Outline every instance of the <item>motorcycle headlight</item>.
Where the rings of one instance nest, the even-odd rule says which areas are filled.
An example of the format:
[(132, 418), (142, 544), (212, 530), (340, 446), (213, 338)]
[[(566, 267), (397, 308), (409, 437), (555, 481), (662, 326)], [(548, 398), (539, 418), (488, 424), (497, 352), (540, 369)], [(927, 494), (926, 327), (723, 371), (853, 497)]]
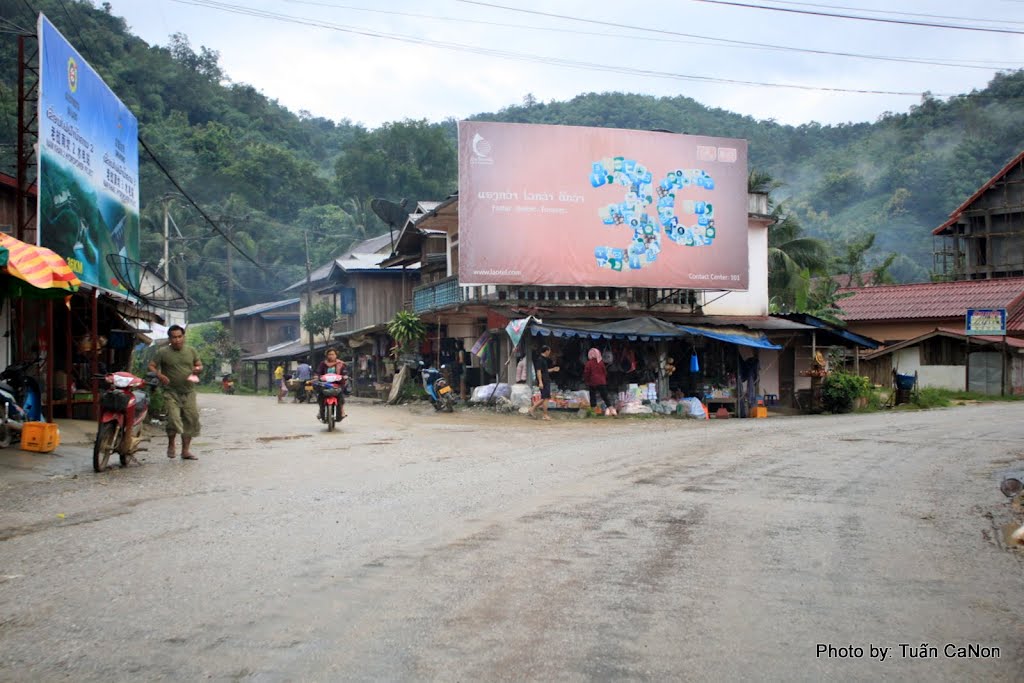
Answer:
[(113, 380), (113, 386), (116, 388), (123, 389), (129, 387), (136, 378), (129, 376), (118, 375), (114, 375)]

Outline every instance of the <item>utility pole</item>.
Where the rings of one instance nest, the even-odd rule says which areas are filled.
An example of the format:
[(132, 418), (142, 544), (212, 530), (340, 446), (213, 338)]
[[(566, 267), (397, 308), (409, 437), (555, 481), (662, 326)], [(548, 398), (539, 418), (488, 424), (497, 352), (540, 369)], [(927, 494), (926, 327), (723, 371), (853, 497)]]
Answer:
[(229, 322), (232, 339), (236, 339), (235, 326), (233, 287), (233, 283), (232, 256), (234, 249), (230, 242), (232, 235), (232, 224), (229, 219), (225, 223), (228, 239), (226, 242), (227, 254), (227, 286), (229, 313)]
[[(304, 231), (304, 236), (306, 261), (307, 305), (307, 314), (313, 305), (312, 298), (311, 275), (311, 263), (309, 249), (308, 231)], [(309, 364), (313, 365), (315, 358), (315, 347), (313, 333), (307, 330), (310, 338), (310, 343)]]
[(170, 282), (169, 277), (169, 198), (165, 198), (163, 205), (164, 213), (163, 227), (164, 233), (163, 255), (164, 273), (164, 278), (165, 282)]

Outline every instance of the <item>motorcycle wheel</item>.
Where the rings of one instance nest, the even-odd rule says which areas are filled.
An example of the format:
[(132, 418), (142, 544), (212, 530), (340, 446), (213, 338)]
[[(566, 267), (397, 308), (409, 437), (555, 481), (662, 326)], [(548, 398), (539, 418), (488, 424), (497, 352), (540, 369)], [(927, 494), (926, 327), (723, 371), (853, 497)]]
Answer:
[(445, 401), (444, 410), (449, 413), (453, 413), (454, 409), (454, 403), (451, 398), (446, 396)]
[(95, 472), (103, 472), (107, 467), (110, 456), (114, 451), (117, 440), (118, 426), (115, 422), (108, 422), (101, 425), (97, 434), (93, 454), (93, 466)]
[(328, 429), (329, 432), (333, 432), (335, 427), (335, 406), (326, 406), (326, 414)]

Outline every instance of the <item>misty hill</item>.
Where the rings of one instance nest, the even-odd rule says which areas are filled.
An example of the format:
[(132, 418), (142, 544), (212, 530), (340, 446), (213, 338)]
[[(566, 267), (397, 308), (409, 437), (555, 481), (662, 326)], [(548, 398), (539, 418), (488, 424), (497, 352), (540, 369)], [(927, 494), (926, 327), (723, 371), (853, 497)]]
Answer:
[[(283, 288), (304, 276), (306, 234), (314, 267), (346, 249), (353, 242), (387, 230), (369, 209), (369, 198), (437, 200), (456, 189), (455, 122), (397, 121), (375, 129), (286, 109), (247, 84), (233, 83), (220, 67), (216, 46), (193, 47), (184, 35), (169, 36), (165, 46), (151, 46), (132, 35), (114, 7), (100, 10), (81, 0), (0, 0), (0, 15), (32, 34), (36, 23), (26, 4), (45, 13), (139, 118), (141, 140), (189, 194), (259, 265), (235, 254), (232, 272), (235, 308), (278, 297)], [(497, 121), (651, 129), (748, 139), (751, 165), (786, 184), (777, 192), (808, 232), (839, 244), (866, 233), (877, 233), (873, 257), (879, 261), (891, 250), (901, 254), (893, 273), (904, 280), (926, 280), (932, 265), (930, 230), (1024, 146), (1024, 71), (997, 76), (985, 89), (942, 102), (927, 96), (907, 114), (887, 114), (872, 124), (786, 126), (704, 106), (689, 97), (660, 98), (624, 93), (584, 94), (565, 102), (539, 103), (528, 97), (523, 104), (472, 118)], [(185, 286), (198, 305), (192, 316), (197, 320), (227, 309), (226, 243), (177, 192), (148, 154), (140, 150), (143, 259), (155, 263), (161, 256), (164, 205), (183, 234), (172, 240), (172, 279)], [(17, 44), (15, 36), (4, 33), (0, 45), (0, 171), (14, 173)]]

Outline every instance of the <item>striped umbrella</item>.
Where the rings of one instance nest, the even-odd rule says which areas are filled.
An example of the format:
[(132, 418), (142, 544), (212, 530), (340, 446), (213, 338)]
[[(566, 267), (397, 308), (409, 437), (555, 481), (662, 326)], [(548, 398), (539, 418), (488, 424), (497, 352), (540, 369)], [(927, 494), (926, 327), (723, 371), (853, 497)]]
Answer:
[(63, 296), (77, 291), (82, 283), (70, 268), (65, 260), (50, 249), (29, 244), (8, 235), (0, 234), (0, 263), (4, 273), (22, 282), (11, 281), (6, 289), (10, 295), (34, 298), (56, 297)]

